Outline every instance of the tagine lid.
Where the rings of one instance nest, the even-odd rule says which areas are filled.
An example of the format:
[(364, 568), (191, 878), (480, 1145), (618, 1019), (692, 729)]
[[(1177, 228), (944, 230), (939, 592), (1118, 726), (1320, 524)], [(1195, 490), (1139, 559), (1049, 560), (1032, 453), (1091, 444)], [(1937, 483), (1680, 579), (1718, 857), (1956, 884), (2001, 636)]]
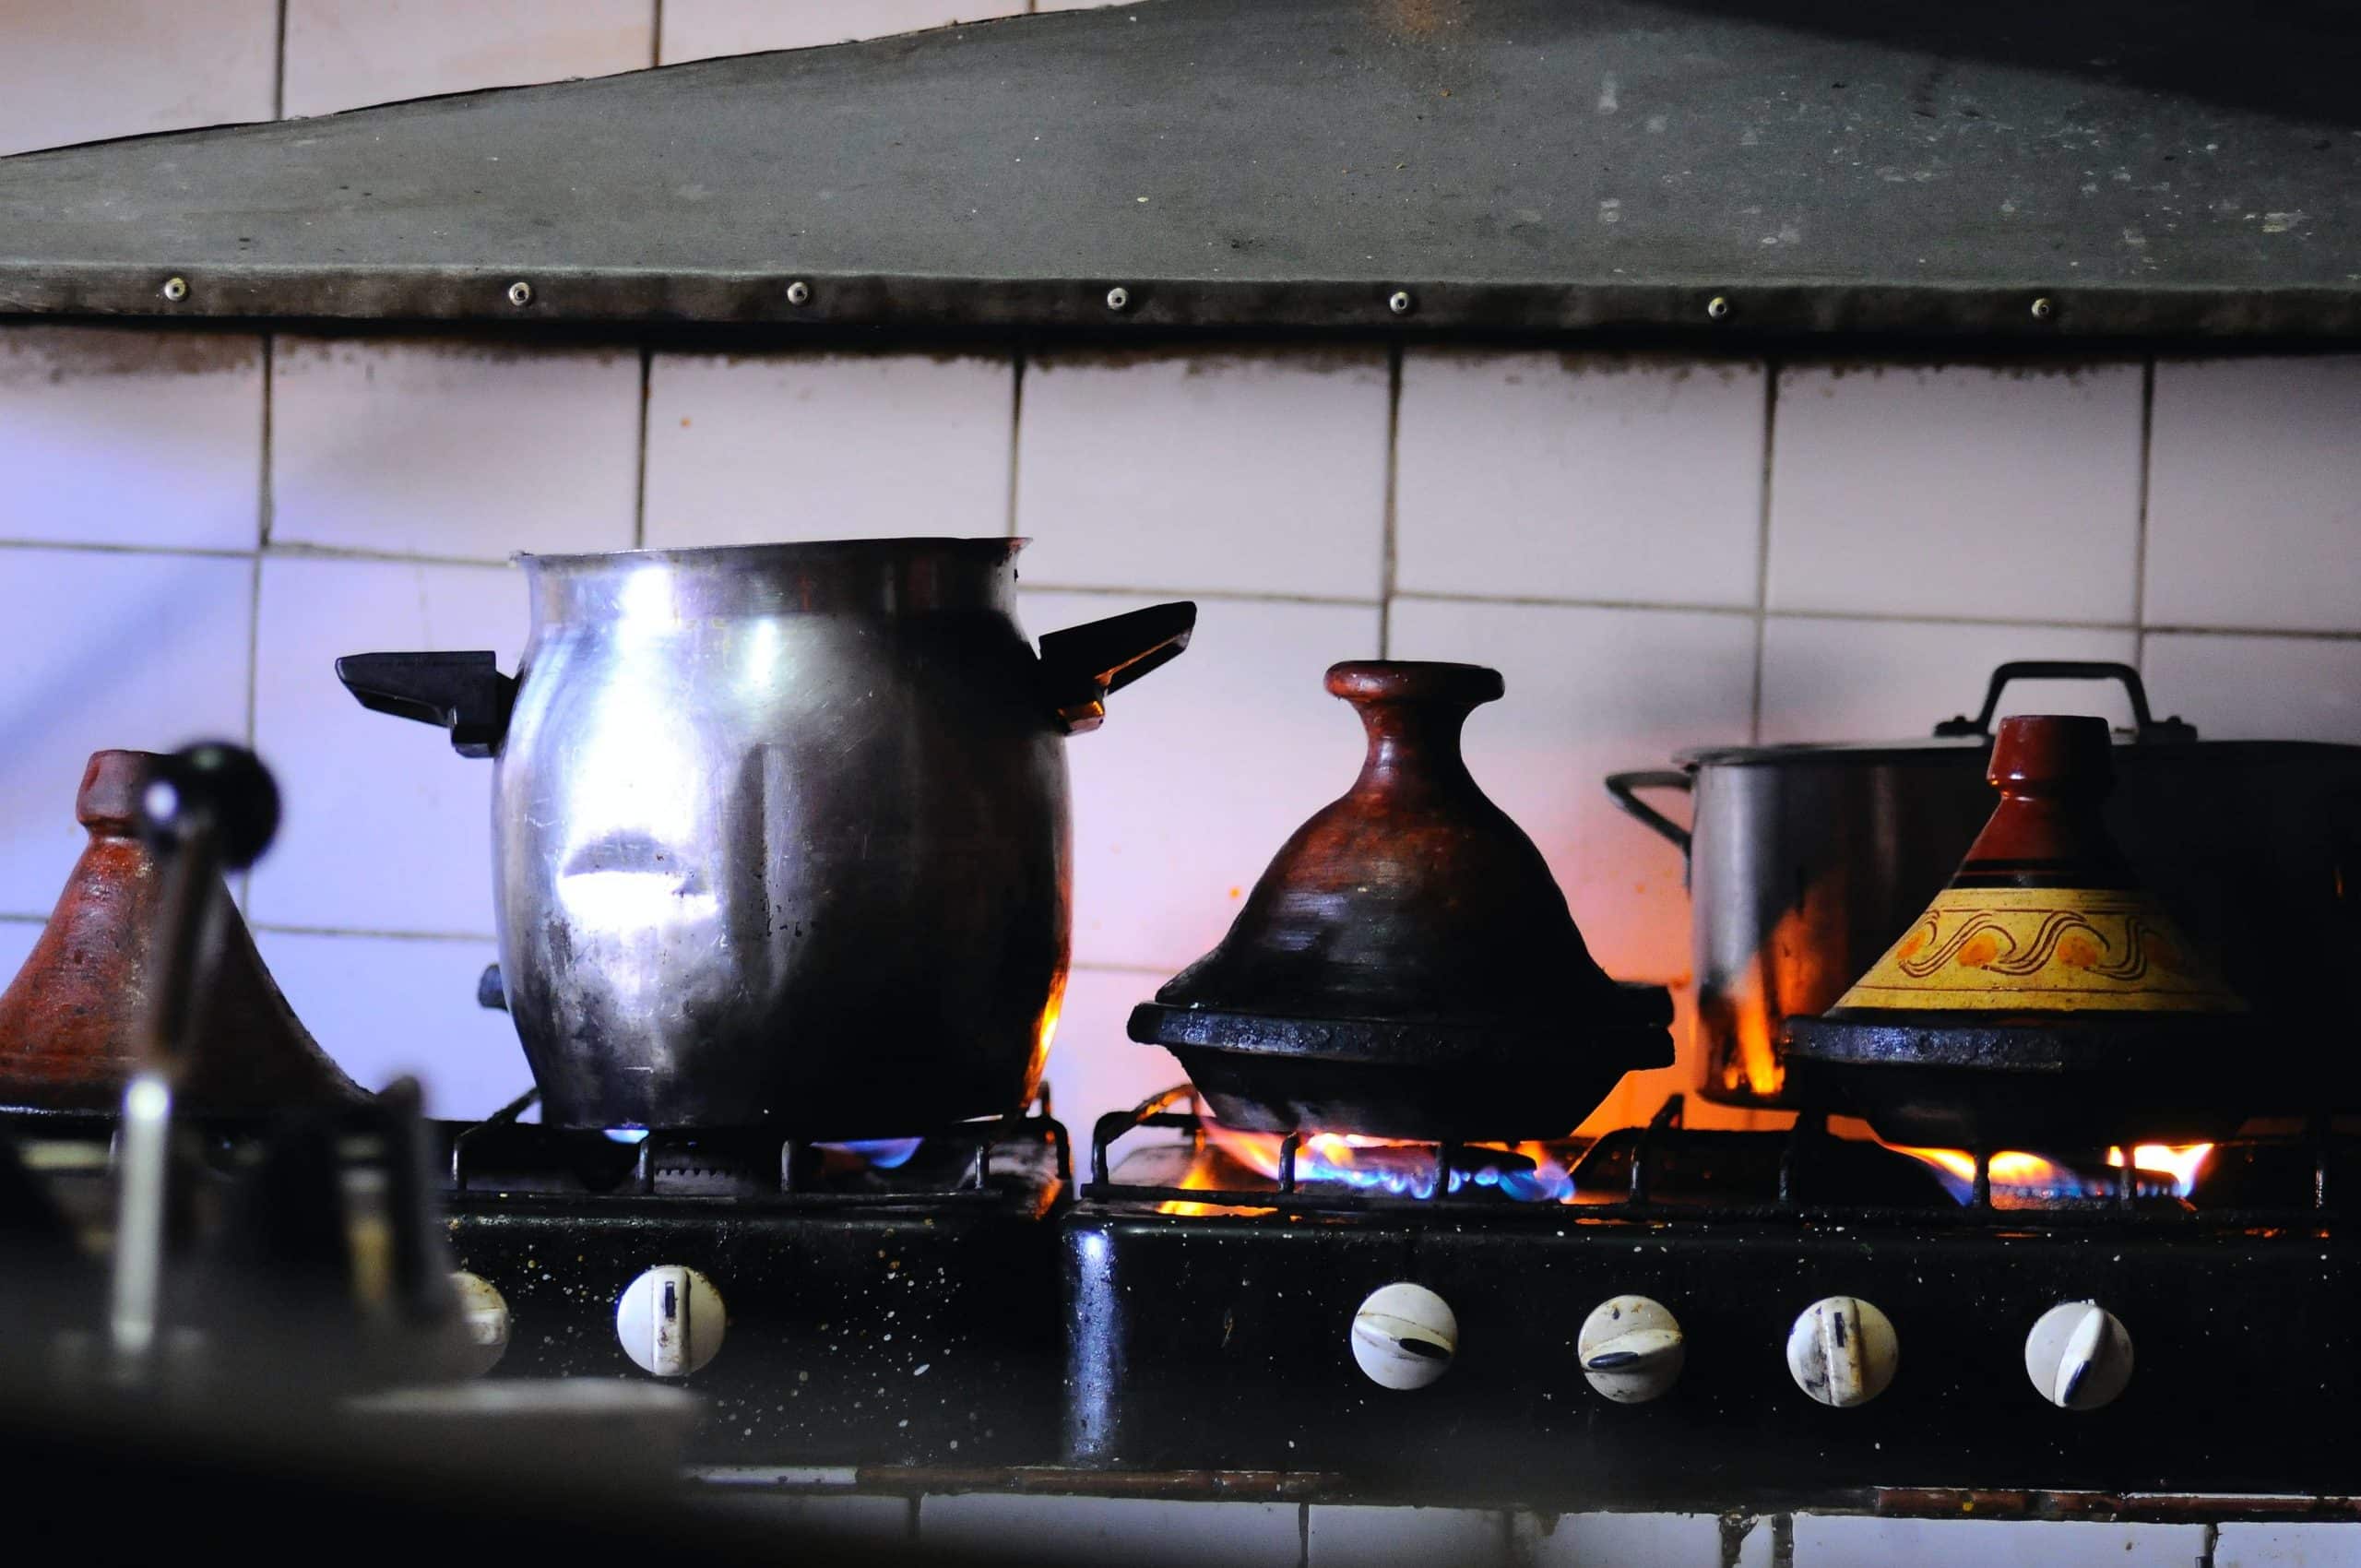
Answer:
[(1131, 1038), (1148, 1043), (1379, 1059), (1451, 1049), (1489, 1054), (1620, 1032), (1639, 1037), (1635, 1052), (1651, 1058), (1671, 1013), (1663, 987), (1619, 986), (1596, 963), (1539, 849), (1478, 787), (1461, 754), (1461, 729), (1472, 709), (1504, 695), (1499, 671), (1475, 664), (1353, 660), (1327, 671), (1327, 691), (1353, 704), (1366, 728), (1367, 752), (1353, 787), (1302, 825), (1273, 859), (1222, 941), (1133, 1013)]
[(2112, 784), (2110, 737), (2104, 719), (2071, 716), (2020, 716), (2001, 721), (1987, 775), (2000, 801), (1951, 882), (1919, 918), (1830, 1010), (1830, 1018), (1893, 1012), (1993, 1014), (2236, 1014), (2246, 1006), (2189, 941), (2160, 898), (2141, 885), (2105, 829), (2100, 809)]
[[(137, 837), (138, 802), (161, 759), (144, 751), (103, 750), (90, 756), (76, 801), (77, 819), (89, 836), (57, 902), (19, 972), (0, 995), (0, 1107), (45, 1112), (105, 1113), (118, 1109), (125, 1083), (138, 1062), (163, 913), (164, 887), (158, 861)], [(264, 964), (226, 886), (217, 879), (211, 893), (218, 951), (210, 980), (197, 1004), (190, 1059), (183, 1067), (178, 1098), (197, 1112), (239, 1115), (363, 1102), (369, 1097), (337, 1067), (294, 1016)]]

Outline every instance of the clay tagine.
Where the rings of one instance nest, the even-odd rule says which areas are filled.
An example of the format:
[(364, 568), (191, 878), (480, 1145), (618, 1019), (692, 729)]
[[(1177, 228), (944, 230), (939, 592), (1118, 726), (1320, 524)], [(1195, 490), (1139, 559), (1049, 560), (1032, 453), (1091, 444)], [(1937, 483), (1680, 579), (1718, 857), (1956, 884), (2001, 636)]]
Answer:
[[(91, 755), (76, 802), (77, 818), (90, 836), (42, 932), (13, 982), (0, 995), (0, 1106), (47, 1111), (114, 1111), (137, 1057), (164, 891), (158, 862), (136, 835), (137, 802), (160, 759), (151, 754), (110, 749)], [(368, 1099), (322, 1051), (292, 1013), (265, 968), (226, 886), (216, 881), (218, 948), (179, 1090), (180, 1103), (199, 1113), (245, 1116), (297, 1107), (355, 1103)]]
[(1908, 1143), (2047, 1148), (2139, 1135), (2212, 1135), (2235, 1125), (2235, 1100), (2221, 1098), (2217, 1082), (2253, 1065), (2225, 1058), (2244, 1034), (2245, 1004), (2187, 939), (2163, 901), (2142, 885), (2106, 830), (2101, 811), (2112, 783), (2112, 752), (2106, 722), (2092, 716), (2015, 716), (1999, 724), (1987, 777), (1999, 793), (1995, 811), (1944, 891), (1824, 1016), (1789, 1021), (1799, 1090), (1867, 1115), (1883, 1136)]
[(1504, 695), (1498, 671), (1464, 663), (1342, 662), (1326, 672), (1327, 690), (1355, 706), (1367, 731), (1367, 754), (1353, 787), (1296, 830), (1255, 885), (1224, 940), (1133, 1013), (1131, 1037), (1171, 1049), (1219, 1120), (1244, 1128), (1344, 1130), (1402, 1137), (1513, 1139), (1568, 1134), (1629, 1069), (1669, 1063), (1669, 997), (1663, 988), (1618, 986), (1595, 962), (1539, 850), (1477, 786), (1461, 755), (1461, 729), (1473, 708)]

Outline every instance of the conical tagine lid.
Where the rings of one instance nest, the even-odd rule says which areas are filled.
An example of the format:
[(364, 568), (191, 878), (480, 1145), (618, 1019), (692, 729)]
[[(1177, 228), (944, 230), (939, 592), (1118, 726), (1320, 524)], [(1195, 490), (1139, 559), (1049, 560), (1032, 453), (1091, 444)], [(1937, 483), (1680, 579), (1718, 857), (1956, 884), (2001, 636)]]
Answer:
[(2112, 784), (2110, 739), (2105, 720), (2093, 717), (2019, 716), (2000, 722), (1987, 775), (2001, 799), (1952, 881), (1923, 914), (1829, 1012), (1833, 1018), (1887, 1012), (2002, 1014), (2243, 1012), (2246, 1005), (2190, 946), (2157, 897), (2141, 886), (2104, 827), (2100, 810)]

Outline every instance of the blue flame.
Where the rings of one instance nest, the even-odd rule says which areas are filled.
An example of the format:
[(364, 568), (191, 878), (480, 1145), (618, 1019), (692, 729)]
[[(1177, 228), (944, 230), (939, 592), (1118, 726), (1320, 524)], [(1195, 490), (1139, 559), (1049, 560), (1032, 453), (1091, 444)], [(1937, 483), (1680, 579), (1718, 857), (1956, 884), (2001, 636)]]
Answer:
[(914, 1156), (924, 1140), (916, 1138), (850, 1141), (820, 1145), (824, 1148), (844, 1151), (864, 1161), (872, 1169), (885, 1170), (897, 1170)]

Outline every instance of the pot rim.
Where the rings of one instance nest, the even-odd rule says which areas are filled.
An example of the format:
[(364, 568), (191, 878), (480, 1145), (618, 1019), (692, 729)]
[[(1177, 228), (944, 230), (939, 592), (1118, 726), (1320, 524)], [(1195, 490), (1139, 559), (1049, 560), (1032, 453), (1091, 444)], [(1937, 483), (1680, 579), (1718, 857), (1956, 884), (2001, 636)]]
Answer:
[[(1973, 735), (1904, 741), (1797, 742), (1757, 745), (1722, 744), (1687, 748), (1674, 754), (1673, 766), (1693, 771), (1707, 767), (1758, 767), (1810, 766), (1957, 765), (1988, 755), (1992, 742), (1989, 736)], [(2291, 761), (2302, 758), (2361, 759), (2361, 744), (2299, 739), (2238, 739), (2143, 742), (2127, 730), (2111, 731), (2118, 765), (2128, 757), (2215, 764), (2246, 758)]]
[(1027, 537), (906, 536), (805, 540), (787, 540), (748, 544), (633, 549), (629, 551), (544, 553), (518, 552), (510, 556), (511, 563), (532, 572), (579, 572), (645, 564), (699, 568), (740, 566), (772, 562), (789, 564), (860, 557), (891, 561), (931, 554), (972, 557), (990, 565), (1009, 560), (1032, 541)]

